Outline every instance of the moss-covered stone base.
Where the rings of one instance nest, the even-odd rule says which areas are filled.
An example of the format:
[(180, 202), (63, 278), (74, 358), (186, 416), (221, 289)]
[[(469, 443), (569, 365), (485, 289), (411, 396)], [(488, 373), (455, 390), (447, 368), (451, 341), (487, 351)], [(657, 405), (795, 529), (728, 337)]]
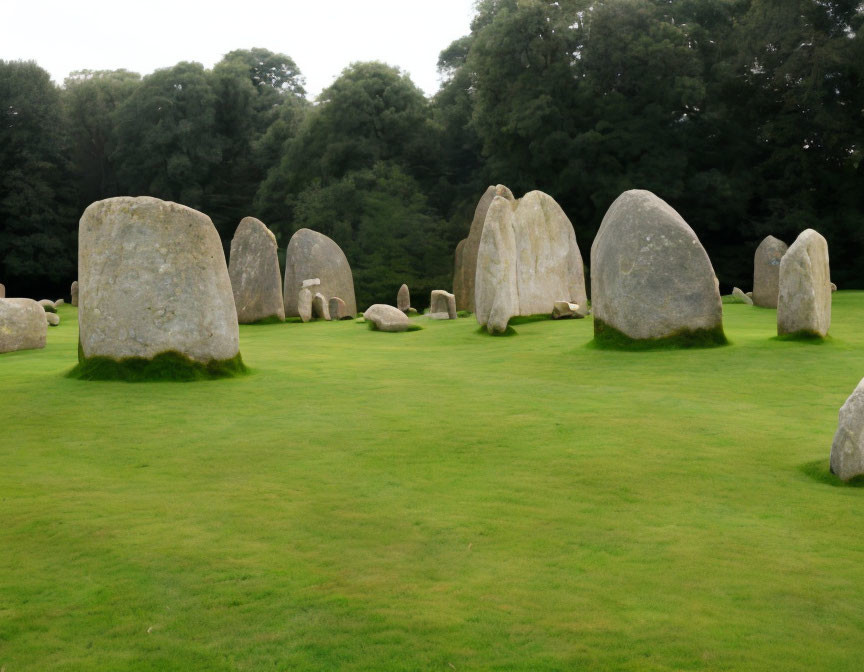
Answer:
[(276, 315), (274, 315), (249, 323), (242, 323), (240, 324), (255, 325), (261, 325), (282, 324), (286, 321), (282, 318), (281, 318)]
[(242, 360), (240, 353), (228, 360), (212, 360), (206, 364), (195, 361), (178, 352), (163, 352), (151, 359), (134, 357), (117, 360), (107, 357), (85, 357), (79, 344), (79, 364), (67, 373), (67, 377), (82, 380), (141, 382), (163, 381), (186, 382), (233, 377), (246, 374), (248, 370)]
[(711, 329), (681, 330), (666, 337), (651, 339), (633, 339), (622, 332), (594, 317), (594, 339), (590, 345), (597, 348), (635, 351), (665, 349), (711, 348), (727, 345), (728, 341), (721, 326)]
[(486, 326), (481, 326), (477, 329), (477, 333), (484, 336), (497, 337), (508, 337), (517, 335), (518, 333), (513, 327), (508, 324), (507, 329), (503, 332), (489, 332)]
[(820, 334), (807, 330), (801, 330), (799, 331), (787, 334), (779, 334), (774, 338), (781, 341), (801, 341), (816, 344), (824, 344), (828, 339), (827, 335), (824, 337)]
[[(401, 333), (417, 331), (424, 329), (421, 325), (411, 323), (404, 331), (398, 332), (384, 332), (387, 333)], [(372, 320), (365, 320), (365, 323), (370, 331), (380, 331)]]

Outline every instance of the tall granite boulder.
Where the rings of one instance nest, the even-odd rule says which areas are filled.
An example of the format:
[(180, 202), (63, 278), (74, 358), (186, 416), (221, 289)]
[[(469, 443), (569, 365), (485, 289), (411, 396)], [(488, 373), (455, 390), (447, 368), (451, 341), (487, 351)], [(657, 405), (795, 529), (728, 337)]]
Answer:
[(759, 245), (754, 256), (753, 305), (771, 308), (777, 308), (779, 291), (779, 276), (781, 259), (789, 248), (784, 242), (772, 236), (767, 236)]
[(239, 224), (231, 244), (229, 265), (228, 269), (239, 323), (246, 324), (275, 319), (284, 322), (284, 306), (282, 292), (282, 282), (277, 253), (277, 242), (273, 233), (258, 219), (246, 216)]
[(563, 211), (553, 198), (539, 191), (532, 191), (516, 202), (498, 195), (489, 207), (478, 250), (474, 308), (478, 323), (492, 333), (503, 333), (512, 317), (552, 313), (556, 301), (565, 300), (587, 307), (583, 262), (572, 225)]
[(306, 228), (297, 231), (290, 240), (286, 252), (284, 288), (285, 317), (299, 316), (297, 298), (304, 281), (310, 279), (320, 279), (320, 284), (315, 289), (327, 298), (337, 296), (343, 299), (350, 314), (356, 314), (356, 303), (352, 271), (346, 257), (340, 247), (329, 237)]
[(407, 314), (411, 306), (410, 295), (410, 291), (406, 284), (402, 284), (397, 293), (397, 308)]
[(71, 295), (71, 305), (77, 307), (78, 303), (79, 297), (78, 298), (79, 288), (78, 282), (76, 279), (71, 285), (70, 291)]
[(403, 332), (408, 330), (412, 326), (411, 322), (404, 312), (395, 307), (384, 304), (374, 304), (364, 312), (364, 319), (372, 324), (376, 330), (387, 332)]
[(454, 271), (454, 293), (458, 310), (475, 311), (475, 287), (477, 262), (481, 238), (489, 208), (496, 197), (500, 197), (512, 202), (516, 201), (511, 191), (505, 185), (489, 186), (476, 207), (468, 237), (464, 241), (460, 242), (461, 254), (457, 245), (456, 264)]
[(777, 322), (778, 336), (790, 335), (806, 337), (826, 337), (830, 326), (832, 297), (828, 248), (826, 239), (811, 228), (801, 233), (782, 258), (780, 266)]
[(45, 347), (48, 323), (46, 319), (46, 312), (35, 300), (23, 298), (0, 298), (0, 354), (19, 350), (34, 349), (41, 349)]
[(119, 362), (131, 358), (150, 360), (165, 354), (180, 367), (180, 361), (206, 366), (208, 372), (241, 368), (237, 315), (221, 241), (209, 217), (188, 207), (150, 197), (117, 197), (93, 203), (84, 211), (79, 228), (79, 327), (81, 364), (92, 358), (105, 358)]
[(864, 380), (862, 380), (840, 409), (839, 414), (838, 427), (833, 440), (830, 457), (830, 471), (844, 481), (847, 481), (857, 476), (864, 475)]
[(656, 339), (674, 339), (682, 344), (709, 345), (726, 343), (722, 327), (722, 304), (717, 282), (711, 262), (694, 231), (672, 207), (649, 191), (632, 190), (625, 192), (614, 201), (605, 215), (591, 249), (591, 283), (595, 338), (598, 343), (614, 343), (627, 347), (631, 341), (650, 341)]

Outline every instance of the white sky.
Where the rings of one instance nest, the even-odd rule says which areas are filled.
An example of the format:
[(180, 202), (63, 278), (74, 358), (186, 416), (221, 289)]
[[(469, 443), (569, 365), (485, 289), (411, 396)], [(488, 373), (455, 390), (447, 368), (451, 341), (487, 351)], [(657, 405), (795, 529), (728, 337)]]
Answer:
[(60, 84), (70, 71), (82, 69), (127, 69), (143, 74), (184, 61), (197, 61), (211, 68), (226, 52), (239, 48), (262, 47), (291, 56), (305, 75), (309, 97), (314, 97), (352, 61), (378, 60), (401, 67), (429, 95), (438, 89), (437, 56), (452, 41), (468, 33), (474, 0), (241, 0), (197, 2), (183, 0), (0, 0), (0, 60), (35, 60)]

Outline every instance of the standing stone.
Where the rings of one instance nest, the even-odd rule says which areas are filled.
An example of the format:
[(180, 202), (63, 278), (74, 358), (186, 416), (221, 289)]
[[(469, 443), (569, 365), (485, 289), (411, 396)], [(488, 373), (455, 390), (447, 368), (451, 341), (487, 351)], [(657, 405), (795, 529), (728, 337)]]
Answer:
[(40, 305), (32, 299), (18, 298), (1, 298), (0, 303), (0, 354), (19, 350), (34, 349), (41, 349), (45, 347), (47, 331), (47, 324), (46, 313)]
[(353, 319), (353, 315), (348, 314), (345, 302), (339, 297), (331, 297), (328, 304), (328, 308), (331, 321), (350, 319)]
[(229, 266), (228, 268), (239, 324), (249, 324), (273, 318), (284, 322), (284, 309), (281, 278), (277, 252), (278, 247), (274, 234), (258, 219), (251, 217), (244, 217), (238, 226), (231, 244)]
[(6, 298), (6, 289), (4, 284), (0, 283), (0, 299)]
[(456, 297), (457, 310), (475, 311), (475, 287), (478, 256), (481, 238), (489, 208), (496, 196), (511, 201), (515, 201), (512, 193), (505, 185), (489, 186), (476, 207), (468, 237), (460, 243), (462, 249), (460, 253), (457, 245), (456, 266), (453, 276), (458, 275), (458, 279), (454, 277), (454, 293)]
[(844, 481), (847, 481), (857, 476), (864, 475), (864, 380), (862, 380), (840, 409), (838, 427), (833, 440), (830, 457), (830, 471)]
[(407, 313), (410, 308), (410, 294), (409, 289), (406, 284), (402, 284), (398, 291), (397, 298), (397, 308), (403, 312)]
[(209, 217), (188, 207), (150, 197), (117, 197), (93, 203), (84, 212), (79, 227), (79, 329), (81, 358), (103, 357), (118, 360), (132, 357), (150, 359), (164, 353), (176, 353), (202, 364), (239, 360), (239, 332), (231, 285), (220, 238)]
[(516, 202), (497, 195), (488, 210), (478, 253), (474, 305), (477, 322), (491, 333), (504, 333), (511, 317), (552, 313), (555, 300), (566, 300), (587, 307), (582, 258), (572, 225), (560, 206), (550, 196), (534, 190)]
[(45, 313), (46, 320), (49, 326), (59, 326), (60, 322), (60, 317), (55, 313)]
[(297, 304), (298, 292), (302, 287), (304, 281), (310, 279), (321, 279), (316, 290), (326, 297), (338, 296), (345, 301), (348, 313), (356, 314), (356, 302), (352, 272), (344, 253), (334, 241), (322, 234), (305, 228), (297, 231), (292, 237), (287, 247), (284, 289), (286, 318), (300, 315)]
[(831, 307), (830, 268), (827, 241), (816, 231), (808, 229), (801, 233), (783, 257), (780, 264), (777, 324), (779, 335), (793, 335), (825, 337), (829, 330), (831, 319)]
[(71, 285), (70, 294), (71, 292), (71, 305), (77, 308), (78, 304), (78, 282), (76, 279)]
[(457, 315), (455, 295), (443, 290), (432, 290), (430, 300), (430, 318), (435, 319), (457, 319)]
[(732, 296), (740, 302), (749, 305), (753, 305), (753, 301), (750, 296), (745, 293), (738, 286), (733, 288)]
[(312, 317), (329, 321), (330, 319), (328, 300), (320, 292), (315, 294), (312, 300)]
[(312, 292), (307, 288), (303, 288), (298, 292), (297, 305), (297, 311), (299, 316), (304, 323), (311, 321), (312, 317)]
[(633, 340), (699, 336), (706, 345), (726, 343), (722, 328), (722, 302), (711, 262), (694, 231), (672, 207), (648, 190), (629, 190), (620, 195), (606, 213), (591, 249), (591, 282), (595, 340), (617, 340), (616, 331)]
[(411, 322), (404, 312), (395, 307), (384, 304), (375, 304), (364, 312), (364, 319), (374, 324), (376, 329), (380, 331), (391, 332), (402, 332), (408, 330), (411, 325)]
[(754, 305), (771, 308), (777, 308), (778, 304), (780, 263), (788, 248), (784, 242), (772, 236), (767, 236), (759, 245), (754, 256), (754, 270), (753, 301)]

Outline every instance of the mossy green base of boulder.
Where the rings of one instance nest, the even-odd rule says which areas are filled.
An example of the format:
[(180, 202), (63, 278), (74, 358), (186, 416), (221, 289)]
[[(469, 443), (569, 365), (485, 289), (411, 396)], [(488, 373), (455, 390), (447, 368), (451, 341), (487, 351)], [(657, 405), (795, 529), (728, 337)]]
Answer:
[(205, 364), (193, 360), (177, 352), (163, 352), (151, 359), (135, 357), (118, 360), (106, 357), (84, 357), (79, 345), (79, 363), (65, 375), (70, 378), (84, 380), (140, 382), (168, 381), (177, 382), (187, 382), (234, 377), (249, 373), (239, 353), (233, 358), (226, 360), (213, 360)]
[(785, 341), (794, 341), (805, 342), (813, 344), (824, 344), (828, 339), (828, 337), (808, 330), (799, 331), (787, 334), (778, 334), (775, 338), (776, 340)]
[(383, 330), (379, 330), (375, 323), (371, 320), (357, 320), (358, 323), (365, 323), (370, 331), (381, 331), (384, 333), (402, 333), (418, 331), (422, 330), (424, 328), (420, 325), (416, 324), (411, 324), (405, 329), (401, 331), (395, 331), (383, 332)]
[(476, 333), (483, 336), (498, 337), (505, 337), (516, 336), (518, 333), (513, 327), (508, 324), (507, 329), (503, 332), (489, 332), (485, 326), (481, 326), (478, 328)]
[(856, 476), (848, 481), (843, 481), (831, 471), (830, 463), (830, 459), (820, 459), (820, 460), (809, 462), (799, 466), (799, 470), (813, 480), (834, 487), (839, 487), (864, 488), (864, 475)]
[(539, 314), (520, 316), (515, 316), (510, 319), (507, 326), (517, 326), (536, 322), (549, 321), (552, 319), (551, 314), (542, 313), (544, 314)]
[(457, 311), (457, 318), (465, 318), (470, 317), (474, 314), (470, 311), (466, 310), (461, 310)]
[(594, 339), (589, 345), (596, 348), (605, 349), (637, 351), (665, 349), (678, 349), (709, 348), (723, 346), (729, 343), (721, 326), (711, 329), (682, 330), (666, 337), (651, 339), (633, 339), (617, 329), (596, 318), (594, 318)]
[(279, 324), (283, 324), (286, 320), (281, 318), (276, 315), (274, 315), (249, 323), (245, 323), (251, 326)]

